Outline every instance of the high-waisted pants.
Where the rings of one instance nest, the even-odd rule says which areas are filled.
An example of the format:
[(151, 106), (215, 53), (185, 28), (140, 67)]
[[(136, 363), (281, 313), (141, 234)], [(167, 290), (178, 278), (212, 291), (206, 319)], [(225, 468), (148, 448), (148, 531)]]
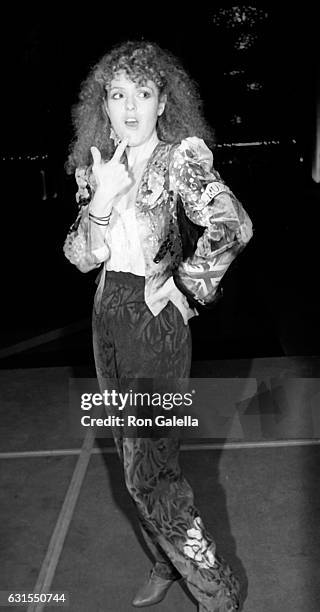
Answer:
[[(239, 584), (226, 562), (216, 554), (213, 538), (206, 530), (193, 499), (193, 491), (181, 472), (179, 464), (179, 440), (175, 437), (152, 438), (140, 437), (123, 437), (121, 428), (114, 427), (113, 434), (116, 446), (123, 467), (126, 486), (135, 504), (143, 536), (155, 560), (153, 572), (166, 579), (183, 579), (192, 594), (201, 605), (200, 609), (207, 612), (229, 612), (238, 609)], [(130, 379), (165, 377), (187, 378), (190, 372), (191, 354), (191, 340), (189, 326), (185, 324), (179, 311), (171, 302), (155, 317), (146, 305), (144, 298), (144, 278), (129, 273), (117, 272), (108, 272), (101, 300), (99, 313), (93, 311), (93, 340), (96, 369), (100, 387), (104, 387), (108, 379), (120, 381)]]

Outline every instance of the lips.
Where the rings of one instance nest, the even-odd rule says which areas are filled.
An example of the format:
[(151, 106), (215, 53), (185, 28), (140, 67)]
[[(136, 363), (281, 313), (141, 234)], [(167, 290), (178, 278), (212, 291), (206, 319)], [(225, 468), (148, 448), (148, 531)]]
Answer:
[(129, 118), (125, 120), (125, 125), (130, 128), (136, 128), (138, 125), (138, 121), (134, 118)]

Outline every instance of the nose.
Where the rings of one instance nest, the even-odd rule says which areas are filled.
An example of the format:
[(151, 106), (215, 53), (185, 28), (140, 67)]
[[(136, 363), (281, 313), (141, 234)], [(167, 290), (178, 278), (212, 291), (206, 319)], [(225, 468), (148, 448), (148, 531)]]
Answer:
[(128, 96), (126, 99), (126, 109), (129, 110), (134, 110), (136, 108), (136, 104), (135, 101), (134, 96)]

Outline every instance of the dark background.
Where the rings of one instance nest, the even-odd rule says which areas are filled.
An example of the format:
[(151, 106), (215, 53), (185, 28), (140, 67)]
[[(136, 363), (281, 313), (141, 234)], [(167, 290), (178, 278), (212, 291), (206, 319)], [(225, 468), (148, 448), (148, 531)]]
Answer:
[[(152, 39), (177, 54), (200, 86), (207, 117), (216, 130), (215, 165), (243, 203), (253, 220), (255, 231), (254, 238), (227, 275), (224, 284), (224, 299), (214, 308), (192, 321), (195, 359), (234, 358), (291, 354), (318, 354), (319, 340), (316, 291), (316, 278), (318, 251), (319, 187), (311, 180), (311, 157), (315, 130), (317, 69), (316, 14), (309, 9), (243, 5), (231, 8), (220, 3), (212, 8), (185, 7), (172, 15), (173, 6), (150, 5), (149, 11), (122, 6), (117, 10), (95, 6), (75, 10), (70, 16), (61, 11), (46, 9), (34, 11), (29, 7), (15, 16), (13, 9), (4, 24), (2, 82), (2, 181), (3, 309), (1, 328), (3, 347), (90, 318), (95, 274), (81, 275), (63, 256), (62, 247), (67, 230), (76, 213), (74, 179), (65, 175), (64, 166), (72, 133), (70, 106), (76, 102), (80, 84), (93, 64), (114, 44), (129, 38)], [(3, 367), (91, 362), (90, 328), (86, 323), (78, 334), (62, 334), (60, 339), (0, 361)], [(266, 144), (238, 147), (233, 144), (258, 141)]]

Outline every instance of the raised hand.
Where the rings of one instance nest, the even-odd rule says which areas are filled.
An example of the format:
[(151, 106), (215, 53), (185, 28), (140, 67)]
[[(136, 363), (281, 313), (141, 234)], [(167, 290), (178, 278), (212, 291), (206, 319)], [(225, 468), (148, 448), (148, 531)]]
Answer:
[(93, 161), (92, 171), (97, 184), (97, 191), (91, 204), (90, 209), (94, 214), (101, 215), (109, 209), (115, 196), (132, 184), (132, 180), (124, 164), (120, 160), (128, 144), (128, 139), (124, 138), (117, 147), (112, 158), (107, 162), (102, 162), (100, 150), (93, 146), (91, 150)]

